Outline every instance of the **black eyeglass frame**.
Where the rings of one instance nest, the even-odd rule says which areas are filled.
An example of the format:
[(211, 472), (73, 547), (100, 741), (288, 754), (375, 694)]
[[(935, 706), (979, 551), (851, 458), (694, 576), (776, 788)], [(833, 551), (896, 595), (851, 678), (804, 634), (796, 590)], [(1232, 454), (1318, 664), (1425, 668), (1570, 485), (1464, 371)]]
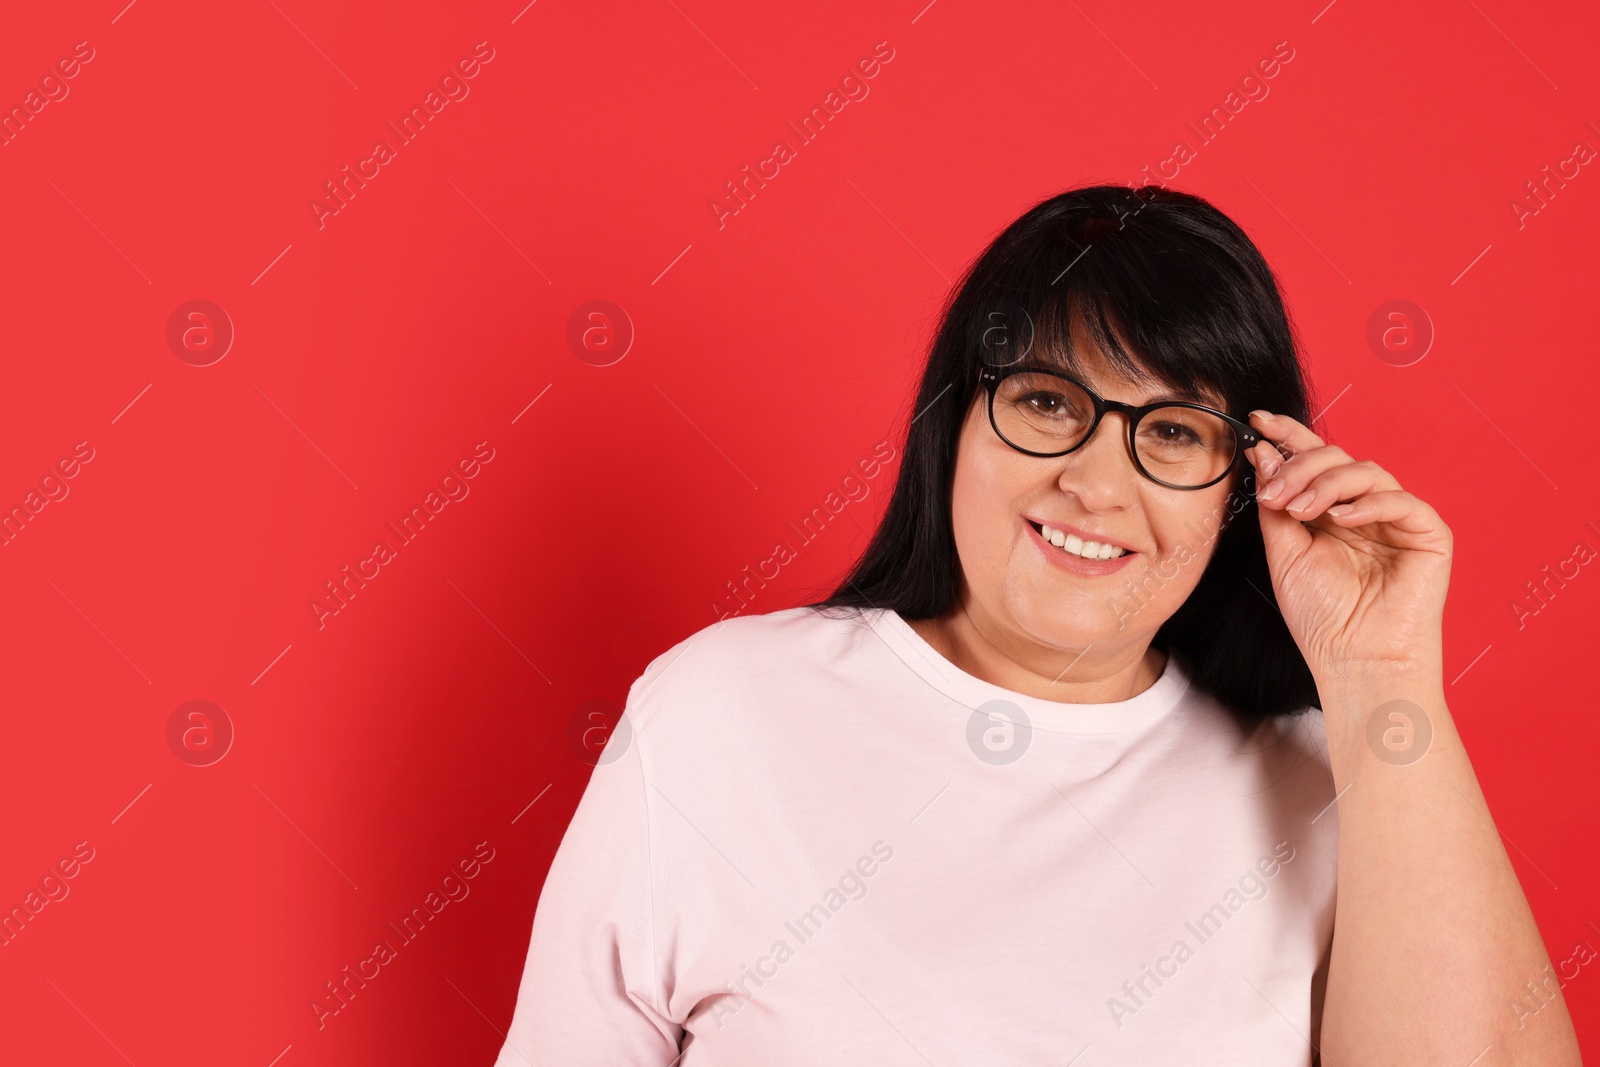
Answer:
[[(1162, 486), (1179, 490), (1196, 490), (1208, 488), (1227, 477), (1239, 462), (1244, 451), (1265, 438), (1245, 422), (1211, 407), (1182, 400), (1169, 400), (1138, 406), (1103, 398), (1084, 383), (1056, 369), (1023, 363), (1002, 367), (980, 362), (978, 379), (988, 395), (987, 405), (990, 424), (997, 436), (1010, 447), (1021, 453), (1042, 458), (1054, 458), (1071, 453), (1090, 441), (1107, 412), (1122, 412), (1127, 419), (1129, 451), (1137, 470), (1145, 477)], [(1147, 413), (1165, 407), (1185, 407), (1213, 414), (1225, 420), (1235, 431), (1235, 454), (1220, 474), (1209, 482), (1196, 486), (1173, 485), (1151, 474), (1140, 461), (1136, 441), (1137, 426)], [(1017, 373), (1047, 374), (1071, 383), (1089, 396), (1094, 408), (1094, 418), (1088, 430), (1076, 444), (1059, 452), (1044, 453), (1023, 448), (1006, 438), (998, 426), (994, 411), (995, 399), (999, 385), (1005, 379)]]

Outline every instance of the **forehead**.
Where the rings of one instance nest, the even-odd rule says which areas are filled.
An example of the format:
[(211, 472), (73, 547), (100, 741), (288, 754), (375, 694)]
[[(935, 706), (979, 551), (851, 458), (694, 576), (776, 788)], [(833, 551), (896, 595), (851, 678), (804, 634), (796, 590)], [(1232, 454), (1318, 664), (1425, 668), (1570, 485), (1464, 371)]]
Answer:
[(1044, 365), (1053, 365), (1088, 384), (1105, 398), (1140, 405), (1163, 399), (1186, 400), (1226, 410), (1226, 400), (1216, 390), (1198, 381), (1190, 383), (1171, 383), (1159, 378), (1140, 365), (1137, 373), (1130, 374), (1112, 363), (1102, 351), (1079, 334), (1074, 336), (1071, 360), (1065, 360), (1042, 353)]

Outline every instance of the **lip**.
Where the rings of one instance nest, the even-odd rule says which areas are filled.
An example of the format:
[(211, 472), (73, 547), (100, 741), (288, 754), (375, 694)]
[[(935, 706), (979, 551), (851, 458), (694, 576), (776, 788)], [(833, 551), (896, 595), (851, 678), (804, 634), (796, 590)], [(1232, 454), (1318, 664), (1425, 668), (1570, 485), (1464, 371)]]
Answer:
[[(1102, 576), (1117, 572), (1129, 563), (1138, 553), (1130, 549), (1124, 555), (1108, 560), (1090, 561), (1066, 552), (1045, 540), (1039, 530), (1034, 528), (1034, 520), (1028, 519), (1025, 523), (1030, 537), (1049, 562), (1070, 572), (1082, 576)], [(1059, 528), (1066, 532), (1076, 532), (1067, 527), (1057, 527), (1051, 522), (1052, 528)], [(1090, 541), (1094, 538), (1083, 538)]]

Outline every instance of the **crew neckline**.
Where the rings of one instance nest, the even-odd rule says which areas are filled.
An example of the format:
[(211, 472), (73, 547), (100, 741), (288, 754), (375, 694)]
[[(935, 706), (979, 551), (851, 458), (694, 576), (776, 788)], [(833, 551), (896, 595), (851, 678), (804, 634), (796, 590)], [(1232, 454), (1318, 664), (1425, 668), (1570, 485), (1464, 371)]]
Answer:
[(1191, 686), (1191, 674), (1180, 650), (1168, 649), (1165, 670), (1147, 689), (1123, 701), (1097, 703), (1065, 703), (1015, 692), (965, 672), (935, 649), (894, 609), (871, 609), (866, 613), (870, 624), (897, 657), (934, 688), (974, 711), (989, 701), (1004, 700), (1016, 705), (1026, 714), (1033, 729), (1054, 733), (1081, 735), (1115, 734), (1148, 727), (1169, 714), (1182, 700)]

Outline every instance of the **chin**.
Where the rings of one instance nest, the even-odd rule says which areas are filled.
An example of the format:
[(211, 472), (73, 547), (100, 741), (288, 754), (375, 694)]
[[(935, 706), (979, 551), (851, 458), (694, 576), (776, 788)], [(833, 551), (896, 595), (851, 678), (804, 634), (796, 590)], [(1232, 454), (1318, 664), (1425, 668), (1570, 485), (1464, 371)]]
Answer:
[(1118, 631), (1115, 619), (1108, 611), (1106, 605), (1092, 598), (1076, 597), (1069, 601), (1058, 597), (1048, 600), (1041, 598), (1017, 607), (1014, 613), (1023, 630), (1042, 643), (1061, 648), (1081, 649), (1117, 636)]

